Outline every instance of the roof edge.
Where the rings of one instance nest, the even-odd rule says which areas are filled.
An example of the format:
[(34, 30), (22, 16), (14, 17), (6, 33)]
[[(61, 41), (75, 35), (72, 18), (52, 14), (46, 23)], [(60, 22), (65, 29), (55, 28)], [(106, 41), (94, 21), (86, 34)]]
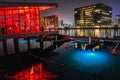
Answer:
[(24, 6), (53, 6), (58, 7), (58, 3), (50, 3), (36, 2), (0, 2), (0, 7), (11, 7)]

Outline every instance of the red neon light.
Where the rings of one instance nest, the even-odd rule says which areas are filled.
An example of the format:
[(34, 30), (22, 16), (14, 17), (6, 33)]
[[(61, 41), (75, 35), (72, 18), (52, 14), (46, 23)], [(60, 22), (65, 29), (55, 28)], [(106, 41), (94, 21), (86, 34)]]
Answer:
[[(20, 15), (21, 14), (24, 13), (24, 10), (20, 9), (22, 10), (19, 10)], [(18, 13), (17, 11), (16, 13)]]
[(45, 10), (53, 8), (55, 8), (55, 6), (24, 6), (20, 7), (1, 7), (0, 9), (4, 9), (2, 10), (7, 9), (13, 10), (14, 8), (14, 10), (17, 9), (26, 9), (33, 8), (41, 10)]
[(4, 15), (4, 11), (2, 10), (0, 10), (0, 16)]
[(111, 53), (113, 54), (117, 54), (116, 49), (113, 49)]

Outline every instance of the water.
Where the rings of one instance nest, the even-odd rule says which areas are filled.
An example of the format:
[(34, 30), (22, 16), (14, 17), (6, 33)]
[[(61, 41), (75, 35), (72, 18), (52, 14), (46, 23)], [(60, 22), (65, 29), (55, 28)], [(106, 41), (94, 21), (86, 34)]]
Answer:
[[(83, 42), (79, 41), (70, 41), (72, 42), (67, 42), (60, 46), (53, 45), (56, 46), (52, 48), (57, 48), (53, 50), (53, 52), (49, 50), (48, 52), (44, 53), (44, 55), (49, 54), (48, 56), (40, 56), (41, 52), (38, 51), (38, 55), (36, 55), (37, 51), (35, 51), (35, 53), (31, 54), (30, 53), (12, 55), (0, 58), (0, 67), (1, 65), (5, 66), (5, 70), (8, 70), (8, 73), (12, 73), (16, 74), (11, 77), (14, 78), (17, 80), (23, 80), (27, 79), (32, 80), (37, 80), (41, 78), (39, 73), (40, 71), (40, 69), (39, 69), (41, 62), (43, 66), (43, 76), (47, 76), (45, 80), (86, 80), (120, 80), (120, 47), (118, 47), (117, 54), (115, 55), (111, 54), (111, 52), (116, 43), (114, 45), (114, 43), (104, 44), (102, 43), (94, 47), (87, 50), (86, 49), (87, 44), (88, 46), (88, 42), (87, 41)], [(18, 78), (22, 75), (24, 75), (20, 78)]]
[(80, 36), (83, 37), (81, 36), (88, 37), (88, 36), (95, 37), (106, 37), (113, 38), (115, 36), (120, 36), (120, 29), (69, 29), (67, 30), (59, 30), (59, 34), (61, 34), (65, 35), (66, 33), (66, 35), (75, 36)]
[[(85, 47), (88, 44), (85, 42), (76, 43), (72, 41), (73, 42), (68, 42), (64, 44), (59, 47), (56, 44), (56, 49), (55, 49), (52, 54), (50, 50), (46, 53), (51, 53), (50, 56), (45, 57), (43, 61), (42, 60), (43, 68), (43, 69), (49, 71), (55, 77), (50, 79), (52, 80), (91, 80), (120, 80), (120, 53), (120, 48), (118, 49), (117, 54), (118, 55), (113, 55), (111, 54), (112, 48), (115, 46), (112, 44), (104, 44), (97, 46), (91, 50), (86, 50)], [(120, 36), (120, 31), (118, 30), (116, 31), (112, 29), (99, 30), (99, 29), (92, 30), (86, 29), (82, 30), (78, 29), (76, 30), (72, 30), (62, 31), (61, 34), (65, 34), (73, 36), (82, 36), (89, 37), (87, 36), (98, 37), (108, 37), (110, 38), (116, 36)], [(32, 59), (28, 60), (28, 58), (25, 58), (28, 56), (26, 52), (26, 56), (24, 59), (20, 57), (17, 58), (17, 61), (14, 60), (14, 58), (11, 62), (12, 64), (16, 62), (17, 63), (12, 66), (10, 63), (11, 58), (6, 58), (3, 60), (8, 61), (8, 65), (6, 61), (6, 64), (8, 68), (14, 67), (16, 65), (19, 67), (19, 61), (21, 64), (21, 66), (23, 66), (23, 62), (27, 61), (26, 62), (24, 65), (25, 67), (26, 63), (30, 62), (30, 60), (33, 60), (33, 64), (34, 62), (33, 55), (31, 55)], [(20, 44), (21, 51), (26, 51), (26, 43), (24, 40), (22, 44), (21, 42)], [(35, 42), (33, 41), (35, 40), (31, 41), (32, 45), (31, 43), (32, 48), (39, 48), (39, 43)], [(13, 41), (10, 39), (6, 42), (11, 44), (12, 46), (9, 51), (13, 53), (11, 48), (15, 46), (12, 45)], [(27, 71), (32, 70), (31, 67), (28, 69), (26, 69)], [(38, 58), (42, 57), (38, 55), (36, 58)], [(21, 71), (19, 72), (23, 73), (26, 71)], [(2, 59), (0, 61), (4, 63)], [(3, 44), (1, 43), (0, 43), (1, 46)], [(38, 61), (40, 59), (36, 60)], [(37, 53), (40, 54), (42, 53)], [(50, 75), (49, 73), (48, 76)], [(8, 47), (10, 47), (9, 45)]]
[[(54, 50), (54, 52), (59, 53), (59, 56), (53, 57), (52, 58), (50, 57), (48, 61), (48, 63), (44, 64), (46, 69), (50, 70), (54, 73), (58, 75), (58, 78), (55, 80), (120, 80), (120, 62), (120, 53), (119, 49), (117, 55), (112, 55), (111, 52), (113, 45), (111, 47), (108, 45), (107, 44), (106, 49), (104, 49), (103, 45), (98, 48), (91, 50), (85, 50), (82, 44), (87, 44), (85, 43), (81, 43), (81, 46), (79, 43), (79, 46), (75, 47), (75, 43), (73, 42), (68, 42), (66, 47), (63, 45)], [(51, 60), (55, 62), (54, 63), (50, 63)]]

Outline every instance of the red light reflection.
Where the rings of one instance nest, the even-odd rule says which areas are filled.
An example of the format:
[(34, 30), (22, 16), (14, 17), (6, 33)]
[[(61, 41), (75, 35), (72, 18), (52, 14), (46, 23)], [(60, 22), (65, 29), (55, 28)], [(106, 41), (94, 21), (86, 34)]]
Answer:
[(54, 74), (48, 71), (42, 69), (42, 63), (35, 65), (30, 67), (30, 68), (27, 69), (17, 73), (16, 75), (12, 76), (9, 77), (13, 79), (14, 78), (16, 80), (45, 80), (57, 78), (57, 75)]
[(112, 52), (110, 53), (114, 54), (112, 55), (117, 54), (116, 49), (112, 49)]

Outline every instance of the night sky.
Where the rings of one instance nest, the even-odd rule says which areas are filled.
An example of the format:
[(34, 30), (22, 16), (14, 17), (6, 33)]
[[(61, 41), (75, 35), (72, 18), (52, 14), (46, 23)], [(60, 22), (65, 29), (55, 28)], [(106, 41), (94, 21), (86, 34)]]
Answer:
[(120, 15), (120, 1), (118, 0), (0, 0), (1, 1), (5, 1), (3, 2), (8, 1), (6, 2), (11, 1), (12, 3), (12, 1), (16, 2), (20, 1), (21, 2), (26, 2), (24, 1), (29, 2), (38, 2), (53, 3), (57, 3), (59, 4), (58, 8), (47, 10), (42, 12), (41, 15), (42, 16), (47, 16), (51, 15), (56, 14), (59, 16), (59, 19), (63, 19), (64, 23), (71, 24), (75, 23), (74, 22), (74, 9), (76, 8), (85, 6), (90, 5), (97, 3), (103, 3), (113, 8), (112, 13), (113, 13), (112, 18), (113, 16), (113, 22), (115, 19), (114, 20), (115, 16), (116, 15)]

